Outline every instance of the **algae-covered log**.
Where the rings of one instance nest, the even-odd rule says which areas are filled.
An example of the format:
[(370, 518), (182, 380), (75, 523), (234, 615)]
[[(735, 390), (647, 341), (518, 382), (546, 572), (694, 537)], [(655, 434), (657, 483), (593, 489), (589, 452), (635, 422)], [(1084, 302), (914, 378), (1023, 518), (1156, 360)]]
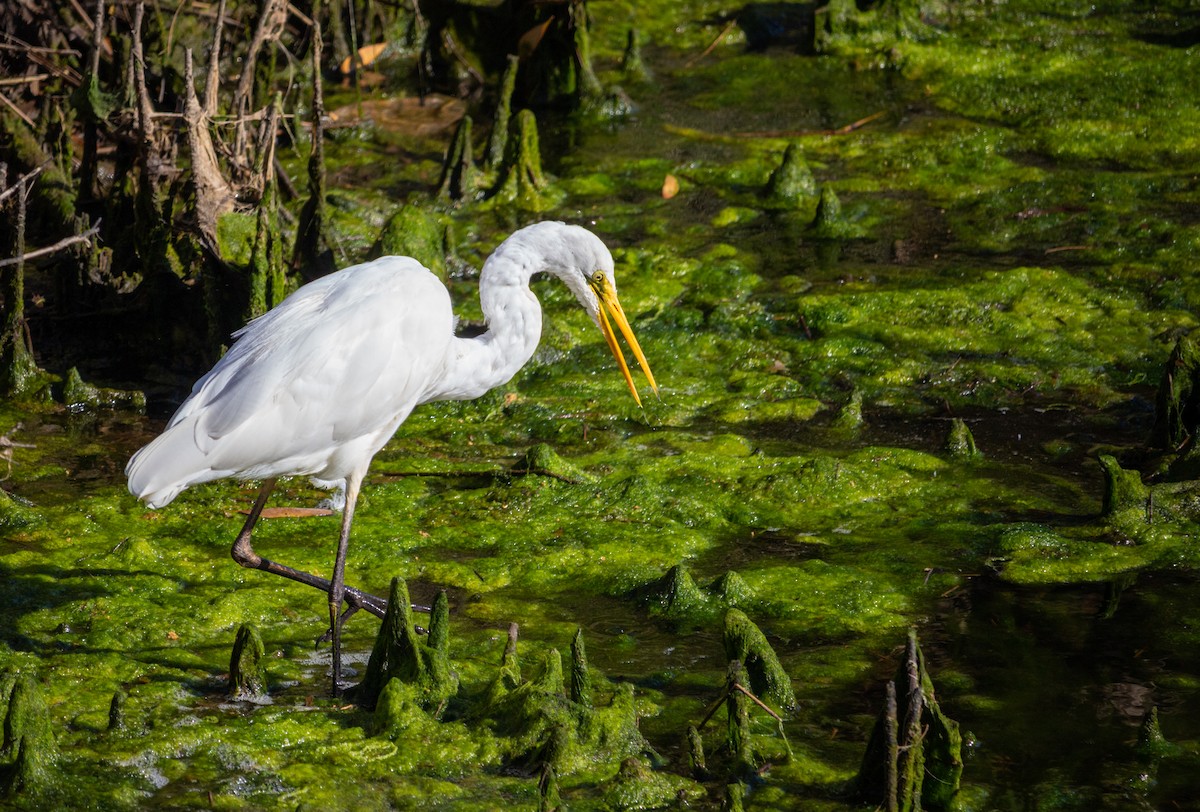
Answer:
[(945, 716), (939, 708), (932, 683), (914, 630), (910, 630), (904, 656), (895, 676), (886, 686), (886, 706), (878, 717), (855, 782), (856, 793), (862, 801), (900, 812), (924, 809), (938, 810), (947, 809), (959, 788), (962, 770), (961, 739), (957, 723)]

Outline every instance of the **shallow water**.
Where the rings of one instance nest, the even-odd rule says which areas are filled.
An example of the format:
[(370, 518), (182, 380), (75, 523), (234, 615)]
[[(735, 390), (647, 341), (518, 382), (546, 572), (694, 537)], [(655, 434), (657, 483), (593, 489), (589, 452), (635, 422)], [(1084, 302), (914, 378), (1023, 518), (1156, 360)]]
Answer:
[[(623, 300), (663, 389), (639, 411), (628, 399), (602, 345), (562, 290), (537, 283), (548, 314), (542, 350), (515, 382), (475, 403), (430, 405), (413, 416), (376, 461), (357, 516), (348, 580), (378, 594), (402, 574), (420, 601), (446, 586), (453, 606), (451, 655), (469, 693), (489, 684), (511, 621), (519, 622), (525, 677), (549, 647), (565, 651), (579, 626), (595, 671), (638, 691), (641, 729), (672, 773), (686, 772), (682, 735), (720, 692), (726, 669), (718, 604), (673, 616), (643, 592), (670, 567), (683, 562), (699, 586), (736, 570), (755, 593), (746, 611), (768, 636), (793, 680), (799, 706), (785, 726), (794, 757), (782, 760), (772, 724), (755, 719), (765, 764), (749, 808), (841, 809), (909, 625), (917, 627), (943, 710), (971, 733), (960, 801), (963, 809), (1189, 809), (1200, 794), (1195, 524), (1185, 520), (1141, 528), (1099, 516), (1104, 483), (1098, 452), (1152, 472), (1153, 391), (1174, 335), (1194, 327), (1195, 147), (1183, 132), (1158, 128), (1160, 167), (1117, 135), (1062, 137), (1062, 119), (1099, 119), (1090, 97), (1068, 112), (1029, 100), (1078, 97), (1071, 71), (1043, 72), (1027, 51), (1069, 41), (1061, 56), (1109, 72), (1106, 42), (1175, 64), (1195, 57), (1128, 42), (1121, 3), (1080, 19), (1014, 3), (998, 28), (984, 11), (956, 10), (944, 39), (846, 56), (804, 57), (783, 46), (747, 54), (735, 35), (707, 59), (686, 63), (720, 28), (647, 50), (655, 84), (628, 88), (638, 111), (620, 123), (543, 124), (548, 166), (568, 193), (547, 216), (589, 223), (615, 248)], [(46, 693), (67, 786), (59, 804), (133, 808), (487, 808), (537, 805), (536, 775), (505, 760), (489, 732), (448, 721), (413, 749), (372, 734), (369, 716), (324, 699), (328, 650), (313, 648), (326, 612), (321, 595), (233, 565), (227, 548), (254, 493), (231, 482), (199, 487), (162, 511), (144, 511), (123, 493), (123, 461), (159, 428), (170, 395), (158, 393), (151, 415), (24, 414), (7, 486), (41, 517), (8, 524), (0, 545), (6, 617), (2, 664), (36, 670)], [(851, 236), (827, 240), (812, 233), (815, 199), (766, 206), (760, 191), (789, 141), (799, 142), (818, 182), (837, 188)], [(266, 555), (320, 573), (331, 564), (336, 519), (266, 520), (257, 545)], [(224, 696), (230, 644), (241, 622), (259, 627), (270, 655), (271, 702), (246, 706)], [(472, 209), (451, 213), (464, 235), (451, 291), (468, 317), (475, 309), (472, 270), (513, 220), (536, 217)], [(515, 462), (535, 442), (545, 442), (586, 476), (566, 480), (516, 473)], [(615, 762), (559, 778), (572, 806), (600, 809)], [(392, 191), (419, 185), (412, 161), (390, 178), (344, 143), (345, 176)], [(1174, 751), (1151, 760), (1136, 753), (1139, 724), (1152, 706)], [(347, 625), (347, 659), (361, 670), (379, 624), (361, 616)], [(953, 417), (966, 421), (983, 457), (959, 459), (944, 448)], [(321, 493), (289, 482), (277, 503), (310, 506)], [(127, 730), (107, 731), (108, 703), (125, 693)], [(704, 730), (714, 763), (721, 764), (722, 718)], [(1001, 97), (1007, 50), (1026, 67)], [(695, 805), (716, 808), (725, 776), (719, 773)], [(880, 112), (885, 115), (847, 134), (814, 135)], [(841, 420), (855, 393), (862, 397), (863, 424)], [(1137, 109), (1153, 125), (1163, 121), (1148, 95)], [(681, 182), (676, 198), (660, 195), (667, 173)], [(600, 40), (605, 69), (616, 55)]]

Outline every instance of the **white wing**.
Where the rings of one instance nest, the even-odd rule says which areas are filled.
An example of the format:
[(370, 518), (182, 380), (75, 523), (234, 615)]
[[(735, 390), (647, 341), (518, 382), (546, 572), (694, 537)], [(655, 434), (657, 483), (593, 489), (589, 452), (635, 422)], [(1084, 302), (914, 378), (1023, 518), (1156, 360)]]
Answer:
[(364, 468), (415, 406), (423, 401), (452, 361), (453, 316), (448, 293), (436, 277), (411, 258), (387, 257), (316, 279), (234, 335), (238, 339), (221, 361), (198, 381), (161, 436), (134, 455), (126, 469), (130, 491), (153, 507), (165, 505), (187, 486), (229, 476), (249, 479), (303, 474), (334, 482)]

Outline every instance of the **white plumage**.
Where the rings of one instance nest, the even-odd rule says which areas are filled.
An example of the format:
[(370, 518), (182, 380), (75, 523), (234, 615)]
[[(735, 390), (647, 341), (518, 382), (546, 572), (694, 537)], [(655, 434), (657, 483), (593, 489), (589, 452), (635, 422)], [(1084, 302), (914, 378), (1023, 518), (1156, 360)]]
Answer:
[[(456, 337), (449, 293), (436, 277), (412, 258), (388, 257), (348, 268), (303, 286), (274, 309), (239, 330), (228, 353), (198, 382), (161, 435), (130, 458), (126, 471), (130, 492), (152, 507), (163, 507), (189, 486), (226, 477), (266, 480), (253, 510), (234, 546), (233, 555), (240, 564), (270, 571), (329, 591), (336, 691), (340, 663), (338, 642), (343, 596), (352, 607), (380, 613), (380, 600), (342, 585), (345, 554), (357, 492), (370, 462), (416, 405), (436, 400), (470, 399), (508, 381), (532, 357), (541, 333), (541, 309), (528, 284), (532, 275), (545, 270), (563, 280), (602, 331), (636, 400), (638, 394), (609, 320), (616, 322), (652, 386), (654, 379), (617, 300), (611, 254), (597, 237), (582, 227), (543, 222), (514, 232), (487, 260), (480, 275), (480, 301), (489, 330), (469, 340)], [(333, 578), (328, 581), (258, 557), (249, 545), (250, 534), (277, 476), (304, 476), (346, 488), (346, 503)]]

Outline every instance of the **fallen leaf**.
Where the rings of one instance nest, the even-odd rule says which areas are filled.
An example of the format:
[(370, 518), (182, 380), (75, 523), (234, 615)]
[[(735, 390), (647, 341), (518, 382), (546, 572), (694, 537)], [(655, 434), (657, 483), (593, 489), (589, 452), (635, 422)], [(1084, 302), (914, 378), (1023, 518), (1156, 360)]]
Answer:
[(679, 191), (679, 183), (675, 175), (667, 174), (664, 180), (661, 193), (664, 199), (670, 199), (677, 195)]
[(519, 39), (517, 45), (517, 52), (520, 60), (524, 60), (530, 56), (540, 43), (554, 18), (552, 16), (543, 23), (533, 27), (522, 35)]
[[(282, 518), (305, 518), (310, 517), (335, 515), (332, 510), (325, 508), (278, 507), (277, 507), (265, 508), (261, 513), (261, 518), (271, 519)], [(243, 513), (248, 513), (248, 511), (243, 511)]]
[[(389, 43), (377, 43), (363, 46), (358, 51), (359, 67), (364, 68), (372, 64), (387, 47)], [(343, 75), (347, 75), (351, 74), (354, 66), (352, 57), (348, 57), (339, 65), (339, 70)]]

